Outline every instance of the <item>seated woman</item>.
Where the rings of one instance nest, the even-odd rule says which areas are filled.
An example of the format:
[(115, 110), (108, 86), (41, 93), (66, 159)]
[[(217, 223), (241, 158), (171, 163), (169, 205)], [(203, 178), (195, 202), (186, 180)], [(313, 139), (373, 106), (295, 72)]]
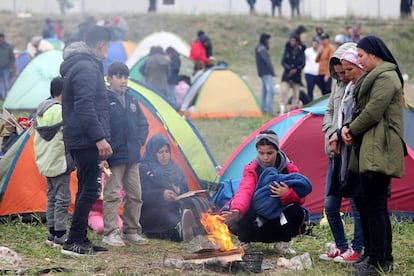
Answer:
[(291, 238), (299, 234), (306, 214), (301, 205), (304, 201), (304, 196), (312, 191), (311, 184), (308, 179), (298, 173), (298, 168), (293, 164), (279, 147), (279, 140), (277, 134), (271, 130), (260, 131), (256, 138), (257, 158), (245, 166), (239, 188), (235, 195), (223, 208), (220, 213), (232, 233), (238, 236), (242, 246), (247, 251), (251, 250), (250, 242), (275, 243), (274, 248), (277, 254), (296, 254), (294, 250), (289, 247), (289, 242)]
[[(185, 175), (181, 169), (171, 159), (171, 151), (170, 144), (166, 137), (159, 135), (154, 135), (148, 142), (146, 146), (146, 150), (140, 164), (140, 174), (143, 204), (141, 213), (140, 222), (143, 228), (143, 233), (149, 238), (168, 239), (174, 241), (190, 241), (195, 235), (200, 233), (196, 219), (199, 215), (199, 211), (206, 211), (207, 205), (201, 197), (188, 198), (184, 200), (176, 200), (177, 196), (189, 191)], [(201, 208), (192, 208), (201, 205)], [(189, 205), (192, 201), (195, 205)]]

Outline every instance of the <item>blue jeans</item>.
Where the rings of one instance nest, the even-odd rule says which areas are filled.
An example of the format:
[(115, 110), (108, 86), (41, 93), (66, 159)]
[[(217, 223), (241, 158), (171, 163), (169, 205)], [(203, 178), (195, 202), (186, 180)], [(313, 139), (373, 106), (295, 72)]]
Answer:
[(310, 101), (313, 101), (313, 91), (316, 84), (322, 92), (323, 90), (324, 92), (324, 82), (322, 77), (321, 79), (318, 75), (306, 74), (305, 73), (305, 78), (307, 85), (307, 91), (308, 97)]
[(70, 152), (75, 162), (77, 170), (78, 186), (71, 226), (67, 243), (79, 242), (82, 243), (87, 239), (88, 219), (89, 213), (93, 205), (100, 195), (101, 185), (101, 175), (100, 160), (97, 147), (75, 150), (71, 150)]
[(261, 77), (262, 81), (261, 98), (261, 108), (263, 112), (273, 112), (274, 98), (274, 89), (273, 76), (271, 75), (265, 75)]
[(11, 69), (3, 69), (1, 70), (0, 71), (0, 98), (5, 99), (7, 94), (7, 92), (9, 89), (10, 70)]
[[(340, 249), (348, 249), (349, 245), (346, 237), (344, 228), (340, 214), (340, 209), (342, 201), (342, 197), (338, 196), (328, 195), (332, 181), (331, 182), (332, 177), (333, 159), (329, 158), (328, 167), (326, 182), (325, 199), (325, 210), (329, 225), (335, 240), (336, 247)], [(350, 202), (352, 210), (352, 215), (354, 219), (354, 237), (352, 241), (352, 246), (353, 250), (359, 253), (363, 250), (363, 234), (361, 220), (359, 212), (358, 212), (354, 201), (351, 197)]]

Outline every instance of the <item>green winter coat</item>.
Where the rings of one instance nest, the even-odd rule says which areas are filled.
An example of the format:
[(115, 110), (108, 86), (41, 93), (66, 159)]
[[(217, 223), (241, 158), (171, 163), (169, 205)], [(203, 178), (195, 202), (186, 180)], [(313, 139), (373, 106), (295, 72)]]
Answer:
[(383, 62), (358, 80), (354, 89), (354, 96), (357, 95), (356, 108), (359, 105), (361, 112), (349, 125), (350, 130), (354, 136), (356, 143), (360, 142), (360, 148), (359, 159), (356, 153), (354, 145), (351, 155), (349, 166), (350, 171), (366, 174), (371, 172), (384, 174), (391, 177), (396, 177), (401, 178), (404, 174), (404, 151), (405, 145), (403, 141), (403, 117), (402, 94), (402, 88), (400, 80), (395, 70), (397, 65), (387, 62)]

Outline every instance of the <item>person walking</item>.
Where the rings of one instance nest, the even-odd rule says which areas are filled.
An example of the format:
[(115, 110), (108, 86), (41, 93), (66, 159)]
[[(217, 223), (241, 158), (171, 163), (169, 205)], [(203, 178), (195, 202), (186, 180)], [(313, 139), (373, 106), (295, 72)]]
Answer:
[(13, 48), (10, 44), (6, 42), (5, 35), (2, 33), (0, 33), (0, 98), (5, 100), (7, 93), (9, 89), (9, 83), (11, 72), (14, 66), (15, 62), (15, 57), (13, 52)]
[(354, 275), (380, 275), (380, 272), (390, 273), (393, 269), (392, 240), (392, 229), (388, 209), (388, 199), (390, 195), (391, 178), (401, 178), (404, 174), (404, 157), (407, 153), (407, 149), (403, 139), (404, 130), (403, 115), (403, 89), (404, 81), (398, 64), (388, 47), (381, 39), (375, 36), (366, 36), (357, 43), (357, 50), (361, 65), (367, 73), (357, 81), (354, 91), (354, 106), (351, 120), (341, 128), (341, 135), (344, 142), (352, 147), (349, 164), (349, 171), (358, 175), (363, 195), (361, 205), (356, 205), (361, 213), (362, 224), (367, 226), (367, 244), (369, 249), (366, 260), (355, 266)]
[(69, 154), (65, 150), (62, 131), (62, 111), (61, 102), (62, 98), (63, 78), (57, 77), (51, 81), (50, 90), (51, 98), (46, 100), (39, 104), (36, 112), (34, 142), (35, 161), (40, 173), (47, 178), (47, 197), (46, 214), (47, 226), (49, 231), (47, 237), (46, 244), (53, 246), (62, 246), (68, 237), (66, 233), (68, 214), (68, 208), (71, 200), (70, 185), (70, 174), (75, 169), (75, 165)]
[[(130, 244), (137, 245), (146, 243), (146, 239), (141, 237), (142, 232), (142, 228), (139, 222), (142, 204), (140, 175), (139, 172), (140, 151), (146, 140), (148, 133), (148, 122), (139, 105), (137, 98), (132, 95), (127, 86), (129, 74), (129, 70), (127, 66), (120, 62), (114, 62), (109, 66), (106, 79), (109, 84), (107, 91), (110, 104), (111, 145), (114, 150), (113, 154), (107, 161), (103, 161), (103, 168), (110, 168), (111, 172), (104, 187), (103, 198), (104, 232), (103, 242), (112, 246), (124, 246), (125, 243)], [(120, 194), (122, 187), (125, 193), (124, 198), (125, 202), (122, 217), (123, 222), (122, 233), (118, 226), (118, 212), (122, 199)]]
[(255, 49), (255, 57), (257, 70), (258, 74), (262, 81), (261, 96), (261, 110), (266, 113), (273, 114), (274, 110), (274, 88), (273, 77), (275, 77), (275, 74), (271, 59), (269, 52), (271, 34), (263, 33), (260, 36), (259, 42)]
[(107, 250), (105, 248), (95, 245), (87, 238), (88, 214), (100, 193), (101, 181), (101, 160), (107, 160), (112, 154), (112, 149), (109, 143), (110, 134), (109, 111), (109, 105), (104, 78), (102, 59), (106, 58), (111, 38), (110, 29), (95, 25), (86, 32), (84, 41), (73, 42), (63, 50), (63, 61), (60, 67), (60, 73), (64, 78), (62, 102), (63, 132), (64, 143), (74, 160), (77, 167), (78, 189), (68, 238), (62, 248), (62, 254), (78, 256), (95, 255), (97, 251)]

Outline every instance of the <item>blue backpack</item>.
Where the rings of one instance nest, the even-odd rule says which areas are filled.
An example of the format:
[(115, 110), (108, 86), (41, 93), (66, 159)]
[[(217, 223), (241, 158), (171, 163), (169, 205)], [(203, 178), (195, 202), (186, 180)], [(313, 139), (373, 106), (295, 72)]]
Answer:
[(219, 183), (217, 188), (210, 200), (214, 212), (218, 211), (234, 196), (238, 189), (239, 188), (240, 180), (226, 180), (224, 181)]

